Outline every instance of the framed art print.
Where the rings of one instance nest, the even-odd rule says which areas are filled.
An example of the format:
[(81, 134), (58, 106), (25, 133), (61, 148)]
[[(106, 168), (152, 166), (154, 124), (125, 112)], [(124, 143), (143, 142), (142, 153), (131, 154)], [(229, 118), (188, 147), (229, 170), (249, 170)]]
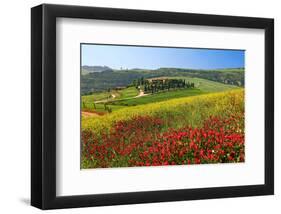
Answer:
[(273, 19), (135, 10), (42, 4), (31, 9), (32, 106), (31, 177), (31, 204), (37, 208), (48, 209), (171, 201), (247, 196), (270, 195), (274, 193), (274, 44), (274, 34)]

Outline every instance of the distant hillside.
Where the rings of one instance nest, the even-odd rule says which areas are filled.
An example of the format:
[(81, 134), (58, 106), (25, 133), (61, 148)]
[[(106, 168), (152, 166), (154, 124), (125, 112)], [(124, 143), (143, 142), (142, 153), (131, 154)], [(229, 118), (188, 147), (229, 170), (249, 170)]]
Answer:
[[(132, 83), (133, 80), (140, 78), (148, 78), (165, 76), (168, 77), (182, 77), (199, 78), (213, 81), (229, 85), (239, 86), (244, 87), (244, 68), (231, 68), (227, 69), (207, 70), (184, 69), (180, 68), (161, 68), (154, 70), (137, 69), (125, 70), (113, 70), (106, 66), (82, 66), (81, 85), (81, 93), (84, 94), (91, 93), (89, 92), (103, 91), (117, 87), (126, 86)], [(105, 70), (99, 69), (96, 69), (100, 71), (93, 71), (93, 67), (103, 68)], [(83, 75), (83, 70), (87, 71)]]
[(83, 75), (95, 72), (111, 71), (113, 71), (110, 67), (106, 66), (82, 66), (82, 75)]
[(174, 73), (179, 74), (184, 74), (184, 76), (195, 77), (206, 79), (226, 84), (234, 85), (239, 86), (244, 86), (244, 68), (229, 68), (225, 69), (207, 70), (186, 69), (178, 68), (160, 68), (157, 70), (161, 73), (166, 73), (170, 76), (174, 74)]

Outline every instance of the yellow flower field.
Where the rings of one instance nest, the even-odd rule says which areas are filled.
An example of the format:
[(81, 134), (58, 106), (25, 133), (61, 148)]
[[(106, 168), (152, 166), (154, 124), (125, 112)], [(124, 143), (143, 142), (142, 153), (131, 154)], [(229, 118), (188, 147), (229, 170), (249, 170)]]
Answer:
[(173, 99), (166, 101), (142, 105), (124, 108), (102, 116), (82, 117), (82, 130), (90, 129), (97, 134), (104, 130), (108, 130), (117, 122), (131, 119), (138, 116), (155, 116), (160, 118), (167, 123), (167, 127), (178, 128), (186, 125), (190, 125), (195, 127), (201, 125), (201, 122), (206, 118), (210, 116), (220, 116), (232, 114), (239, 112), (244, 112), (244, 89), (237, 89), (229, 91), (207, 94), (191, 97)]

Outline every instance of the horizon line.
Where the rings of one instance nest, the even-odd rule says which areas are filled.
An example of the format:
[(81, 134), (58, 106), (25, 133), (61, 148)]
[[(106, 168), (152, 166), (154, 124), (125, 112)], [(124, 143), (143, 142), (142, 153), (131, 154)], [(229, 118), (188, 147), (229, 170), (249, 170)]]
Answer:
[(231, 69), (245, 69), (245, 67), (233, 67), (217, 68), (211, 68), (207, 69), (201, 68), (195, 68), (179, 67), (160, 67), (152, 69), (153, 68), (137, 68), (139, 67), (132, 68), (128, 68), (124, 67), (124, 68), (122, 66), (120, 67), (124, 69), (120, 69), (113, 68), (109, 66), (105, 65), (82, 65), (80, 66), (81, 68), (85, 66), (90, 67), (107, 67), (113, 70), (134, 70), (138, 69), (143, 70), (157, 70), (162, 68), (167, 69), (171, 68), (172, 69), (181, 69), (198, 70), (214, 70)]

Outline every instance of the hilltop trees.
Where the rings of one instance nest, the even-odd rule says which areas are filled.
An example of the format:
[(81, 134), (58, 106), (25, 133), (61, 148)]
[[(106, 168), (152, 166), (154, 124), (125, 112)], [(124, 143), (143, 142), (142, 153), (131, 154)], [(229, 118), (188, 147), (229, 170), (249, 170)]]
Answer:
[(146, 93), (156, 93), (160, 91), (175, 89), (188, 88), (193, 88), (195, 87), (194, 83), (188, 81), (187, 83), (184, 79), (176, 79), (160, 78), (144, 79), (143, 77), (141, 78), (135, 80), (134, 79), (132, 84), (137, 88), (138, 88), (142, 87), (145, 94)]
[(244, 68), (229, 69), (207, 70), (194, 70), (190, 69), (168, 68), (163, 68), (152, 70), (139, 69), (119, 70), (105, 71), (97, 72), (93, 72), (88, 68), (83, 66), (81, 76), (81, 94), (84, 95), (90, 94), (93, 92), (98, 92), (105, 91), (109, 88), (113, 89), (114, 88), (120, 86), (127, 86), (135, 80), (139, 79), (140, 83), (143, 76), (143, 80), (156, 77), (167, 77), (172, 79), (176, 77), (177, 78), (198, 78), (217, 82), (229, 85), (235, 85), (240, 87), (244, 87), (244, 77), (245, 75)]

